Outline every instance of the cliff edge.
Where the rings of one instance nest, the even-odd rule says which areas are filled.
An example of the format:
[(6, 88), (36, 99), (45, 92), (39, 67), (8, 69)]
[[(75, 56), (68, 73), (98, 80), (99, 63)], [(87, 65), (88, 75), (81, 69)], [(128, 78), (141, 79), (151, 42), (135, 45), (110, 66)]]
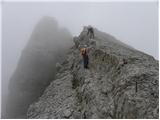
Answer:
[[(95, 38), (90, 40), (87, 35), (87, 31), (85, 26), (83, 30), (78, 37), (74, 37), (75, 45), (68, 51), (66, 59), (61, 63), (57, 63), (57, 71), (55, 79), (51, 83), (46, 89), (41, 97), (37, 101), (30, 105), (27, 114), (27, 118), (76, 118), (96, 118), (100, 119), (103, 118), (128, 118), (132, 119), (137, 118), (159, 118), (159, 82), (158, 78), (159, 74), (159, 62), (151, 56), (137, 50), (117, 40), (113, 36), (99, 31), (95, 28)], [(78, 48), (80, 44), (87, 44), (89, 47), (89, 69), (84, 69), (82, 64), (82, 57)]]

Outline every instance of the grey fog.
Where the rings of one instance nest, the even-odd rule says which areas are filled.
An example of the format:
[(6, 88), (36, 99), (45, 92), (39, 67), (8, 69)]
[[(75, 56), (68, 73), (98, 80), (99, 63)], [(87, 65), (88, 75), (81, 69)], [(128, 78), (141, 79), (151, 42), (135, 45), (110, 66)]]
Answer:
[[(2, 87), (2, 100), (5, 101), (8, 94), (8, 84), (11, 77), (17, 66), (21, 54), (29, 40), (31, 36), (34, 29), (41, 19), (45, 17), (56, 19), (59, 29), (66, 30), (69, 37), (69, 33), (72, 36), (78, 35), (82, 30), (84, 26), (90, 25), (104, 32), (108, 33), (112, 35), (119, 40), (139, 50), (152, 56), (156, 59), (158, 59), (158, 1), (153, 2), (107, 2), (101, 3), (95, 2), (21, 2), (3, 2), (2, 7)], [(58, 43), (68, 47), (70, 43), (63, 42), (64, 38)], [(5, 109), (5, 103), (2, 103), (2, 109), (6, 110)], [(58, 40), (53, 41), (56, 43), (59, 41)], [(52, 47), (57, 47), (57, 44), (56, 45)], [(67, 41), (72, 41), (71, 39)]]

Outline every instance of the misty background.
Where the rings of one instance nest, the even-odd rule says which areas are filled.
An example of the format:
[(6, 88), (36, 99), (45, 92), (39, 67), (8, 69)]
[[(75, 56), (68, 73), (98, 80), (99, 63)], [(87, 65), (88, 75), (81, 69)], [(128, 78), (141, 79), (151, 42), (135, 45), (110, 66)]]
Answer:
[[(60, 26), (68, 29), (73, 36), (78, 35), (85, 25), (91, 25), (95, 27), (104, 32), (111, 34), (119, 40), (141, 51), (153, 56), (154, 58), (158, 59), (158, 1), (156, 2), (109, 2), (101, 3), (73, 2), (34, 2), (4, 2), (2, 5), (2, 87), (2, 97), (4, 100), (8, 92), (8, 82), (16, 67), (22, 51), (29, 39), (35, 27), (40, 20), (45, 16), (49, 16), (55, 18)], [(65, 44), (64, 42), (60, 44)]]

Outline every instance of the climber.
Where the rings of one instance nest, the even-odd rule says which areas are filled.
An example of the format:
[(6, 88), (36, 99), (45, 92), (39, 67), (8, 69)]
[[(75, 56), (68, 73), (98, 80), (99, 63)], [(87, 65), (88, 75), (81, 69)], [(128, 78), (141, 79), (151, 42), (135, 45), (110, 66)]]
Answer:
[(94, 31), (93, 27), (89, 26), (88, 29), (87, 35), (89, 35), (90, 39), (93, 38), (94, 40)]
[(84, 68), (88, 69), (89, 58), (88, 57), (88, 50), (86, 44), (84, 47), (80, 49), (81, 55), (83, 56), (83, 60)]

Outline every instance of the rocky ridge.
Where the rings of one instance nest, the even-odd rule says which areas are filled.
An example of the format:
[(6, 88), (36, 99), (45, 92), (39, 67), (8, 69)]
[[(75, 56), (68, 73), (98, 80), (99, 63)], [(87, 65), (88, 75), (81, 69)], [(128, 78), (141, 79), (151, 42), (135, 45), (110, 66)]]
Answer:
[[(140, 118), (159, 118), (158, 113), (159, 115), (159, 88), (158, 73), (159, 69), (158, 65), (158, 61), (151, 56), (137, 50), (117, 40), (113, 36), (99, 31), (95, 28), (95, 38), (90, 40), (87, 35), (86, 26), (83, 30), (78, 37), (74, 37), (75, 46), (74, 46), (68, 51), (66, 59), (61, 63), (57, 63), (57, 69), (58, 71), (55, 78), (51, 83), (46, 89), (41, 97), (37, 101), (30, 105), (27, 115), (28, 118), (84, 118), (100, 118), (98, 119), (105, 118)], [(82, 58), (79, 51), (78, 46), (82, 45), (86, 43), (89, 47), (89, 69), (84, 69), (82, 63)]]

